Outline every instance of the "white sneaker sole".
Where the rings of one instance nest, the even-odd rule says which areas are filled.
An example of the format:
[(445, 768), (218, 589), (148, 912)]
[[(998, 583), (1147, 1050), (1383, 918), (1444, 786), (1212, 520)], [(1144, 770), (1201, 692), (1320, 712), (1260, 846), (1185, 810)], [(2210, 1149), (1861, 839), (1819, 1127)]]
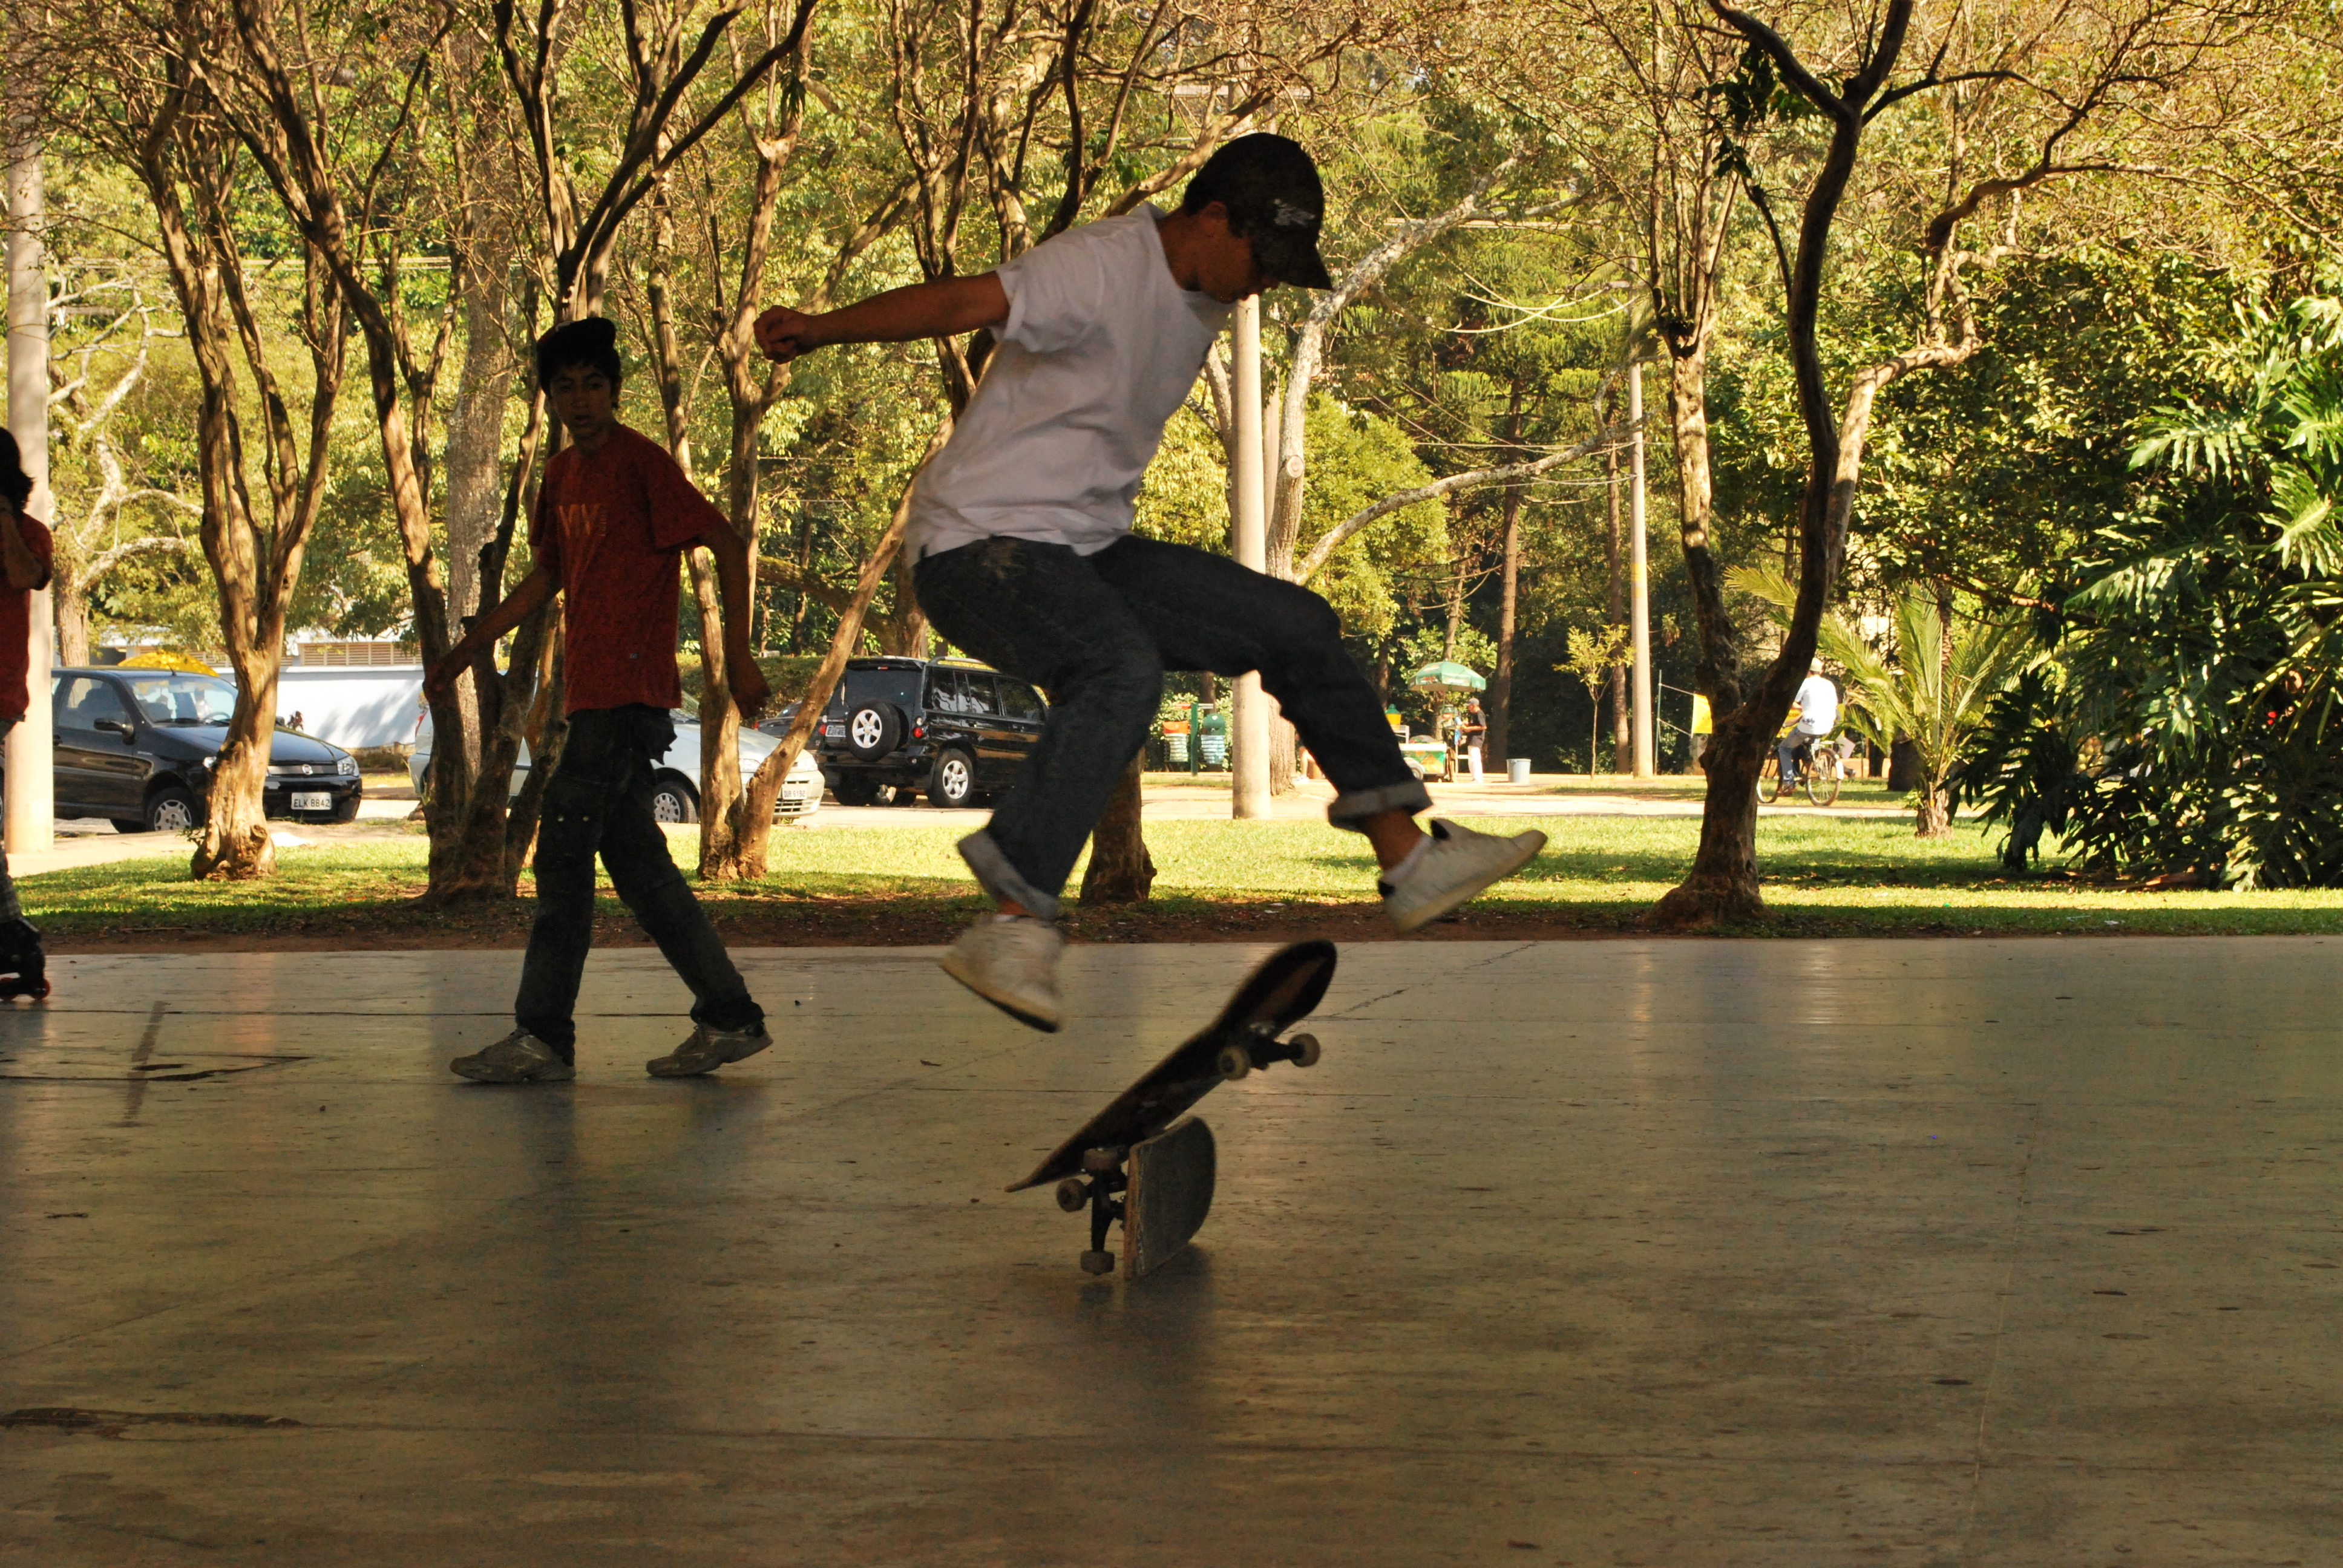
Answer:
[(945, 973), (976, 995), (1027, 1026), (1044, 1032), (1057, 1032), (1061, 1020), (1056, 1012), (1044, 1013), (1035, 1010), (1029, 999), (1013, 997), (987, 987), (956, 950), (949, 950), (939, 962)]
[(1524, 836), (1533, 840), (1525, 845), (1514, 842), (1515, 855), (1480, 881), (1463, 884), (1403, 916), (1394, 917), (1394, 929), (1401, 934), (1411, 934), (1477, 897), (1488, 888), (1522, 869), (1544, 848), (1548, 838), (1540, 830), (1531, 830)]

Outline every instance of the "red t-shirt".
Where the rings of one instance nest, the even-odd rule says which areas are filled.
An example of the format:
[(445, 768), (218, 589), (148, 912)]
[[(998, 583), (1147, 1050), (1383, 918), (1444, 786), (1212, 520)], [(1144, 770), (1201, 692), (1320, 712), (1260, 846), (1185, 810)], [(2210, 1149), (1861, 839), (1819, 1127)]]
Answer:
[[(22, 719), (29, 709), (28, 667), (31, 590), (10, 591), (0, 579), (0, 719)], [(53, 562), (53, 540), (48, 528), (18, 511), (15, 518), (23, 541), (43, 568), (36, 588), (45, 588), (49, 584)]]
[(672, 709), (681, 697), (676, 660), (679, 604), (678, 552), (714, 526), (729, 527), (729, 520), (697, 489), (665, 449), (622, 424), (596, 454), (568, 447), (551, 459), (531, 534), (532, 549), (551, 568), (564, 593), (567, 713), (637, 704)]

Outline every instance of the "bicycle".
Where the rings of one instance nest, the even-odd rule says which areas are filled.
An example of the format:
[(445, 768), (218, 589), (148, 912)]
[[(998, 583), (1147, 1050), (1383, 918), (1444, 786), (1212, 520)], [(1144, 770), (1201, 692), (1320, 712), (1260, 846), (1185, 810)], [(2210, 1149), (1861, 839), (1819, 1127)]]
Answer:
[[(1835, 803), (1839, 795), (1844, 778), (1844, 759), (1836, 744), (1809, 739), (1796, 749), (1801, 771), (1800, 785), (1812, 805), (1825, 808)], [(1756, 796), (1761, 804), (1776, 804), (1785, 793), (1781, 778), (1761, 776), (1756, 784)]]

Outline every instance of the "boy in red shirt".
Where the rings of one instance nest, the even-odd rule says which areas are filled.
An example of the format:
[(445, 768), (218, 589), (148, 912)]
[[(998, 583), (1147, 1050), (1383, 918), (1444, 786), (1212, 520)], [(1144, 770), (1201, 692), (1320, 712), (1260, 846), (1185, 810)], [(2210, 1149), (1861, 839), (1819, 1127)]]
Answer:
[(746, 548), (726, 518), (699, 493), (663, 448), (617, 421), (621, 370), (613, 323), (591, 317), (553, 329), (537, 343), (538, 377), (572, 443), (549, 460), (530, 536), (536, 565), (513, 593), (476, 625), (427, 674), (427, 690), (444, 693), (470, 662), (558, 592), (563, 595), (568, 733), (545, 795), (534, 862), (538, 904), (516, 1003), (517, 1028), (505, 1039), (450, 1064), (460, 1077), (494, 1083), (558, 1081), (575, 1077), (574, 1004), (591, 937), (595, 857), (598, 852), (619, 895), (695, 995), (693, 1034), (673, 1052), (646, 1064), (654, 1077), (693, 1077), (756, 1053), (769, 1043), (760, 1010), (674, 864), (652, 810), (652, 766), (675, 739), (669, 711), (681, 700), (676, 664), (679, 554), (694, 545), (708, 547), (717, 561), (732, 697), (744, 722), (753, 723), (770, 694), (747, 644), (749, 614)]
[[(22, 467), (20, 448), (11, 434), (0, 429), (0, 742), (27, 713), (31, 698), (29, 632), (31, 592), (49, 585), (54, 550), (49, 529), (25, 513), (34, 484)], [(48, 991), (39, 930), (25, 919), (15, 886), (7, 872), (5, 852), (0, 850), (0, 972), (16, 977), (1, 994), (45, 996)]]

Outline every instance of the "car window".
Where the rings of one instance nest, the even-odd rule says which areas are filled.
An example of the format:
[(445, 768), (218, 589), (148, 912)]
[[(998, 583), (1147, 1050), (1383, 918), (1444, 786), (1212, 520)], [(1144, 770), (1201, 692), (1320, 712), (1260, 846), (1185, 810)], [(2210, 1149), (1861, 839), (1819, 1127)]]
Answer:
[(930, 672), (930, 707), (931, 711), (952, 715), (968, 715), (981, 711), (970, 693), (965, 671), (950, 668), (932, 668)]
[(134, 699), (148, 720), (157, 725), (209, 726), (226, 725), (234, 713), (236, 691), (230, 682), (209, 677), (172, 673), (131, 678), (126, 682)]
[(56, 722), (63, 727), (91, 730), (101, 719), (126, 724), (132, 716), (112, 682), (102, 678), (85, 677), (70, 678), (65, 684)]
[(895, 667), (872, 669), (849, 669), (840, 688), (843, 700), (833, 699), (832, 709), (846, 711), (871, 701), (889, 701), (907, 709), (918, 708), (922, 673), (918, 667)]
[(961, 671), (961, 676), (968, 707), (965, 710), (972, 714), (991, 715), (1000, 712), (993, 677), (986, 674), (971, 671)]
[(1039, 721), (1044, 718), (1043, 704), (1034, 689), (1021, 682), (1004, 678), (998, 681), (1003, 712), (1011, 719)]

